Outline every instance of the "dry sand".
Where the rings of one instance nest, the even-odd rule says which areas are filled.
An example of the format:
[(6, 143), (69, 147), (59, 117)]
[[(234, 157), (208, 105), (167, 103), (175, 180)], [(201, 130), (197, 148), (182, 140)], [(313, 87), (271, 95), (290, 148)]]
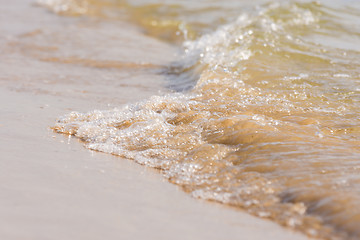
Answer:
[(163, 179), (160, 173), (122, 158), (87, 150), (75, 139), (53, 133), (49, 128), (56, 118), (73, 110), (82, 111), (107, 108), (142, 99), (161, 91), (166, 92), (166, 81), (159, 73), (160, 66), (168, 64), (174, 58), (177, 49), (140, 34), (136, 28), (117, 22), (99, 22), (94, 19), (59, 17), (42, 8), (34, 6), (30, 0), (1, 0), (0, 15), (0, 177), (0, 239), (34, 239), (38, 240), (61, 239), (107, 239), (308, 239), (302, 235), (285, 229), (272, 222), (251, 216), (241, 211), (217, 204), (194, 199)]

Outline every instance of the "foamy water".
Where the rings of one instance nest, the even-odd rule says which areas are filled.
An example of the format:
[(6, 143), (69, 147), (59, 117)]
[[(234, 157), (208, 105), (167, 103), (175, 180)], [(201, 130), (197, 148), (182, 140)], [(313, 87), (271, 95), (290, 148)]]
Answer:
[(161, 169), (165, 177), (195, 197), (216, 201), (242, 208), (258, 216), (269, 218), (310, 235), (330, 239), (360, 239), (360, 129), (359, 109), (360, 93), (360, 5), (354, 1), (329, 1), (325, 2), (293, 1), (270, 2), (264, 1), (241, 2), (237, 1), (169, 1), (141, 0), (129, 2), (121, 1), (60, 1), (42, 0), (41, 3), (59, 13), (72, 15), (88, 14), (102, 18), (122, 18), (137, 24), (148, 34), (179, 45), (183, 50), (177, 61), (163, 71), (169, 78), (169, 87), (174, 92), (167, 95), (157, 96), (111, 110), (96, 110), (86, 113), (73, 112), (60, 118), (54, 127), (56, 131), (77, 136), (84, 141), (88, 148), (132, 159), (139, 163)]

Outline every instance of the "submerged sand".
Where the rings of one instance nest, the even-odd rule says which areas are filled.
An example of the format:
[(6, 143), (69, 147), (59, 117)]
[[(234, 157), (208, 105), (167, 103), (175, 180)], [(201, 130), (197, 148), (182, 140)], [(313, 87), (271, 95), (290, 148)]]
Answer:
[(283, 228), (269, 221), (253, 217), (241, 211), (217, 204), (193, 199), (177, 187), (164, 180), (159, 172), (136, 164), (132, 161), (87, 150), (75, 139), (53, 133), (49, 127), (53, 125), (57, 117), (73, 110), (80, 111), (111, 108), (123, 104), (146, 98), (161, 91), (166, 92), (166, 80), (161, 74), (161, 68), (176, 58), (176, 48), (142, 35), (136, 28), (124, 23), (81, 18), (63, 18), (35, 5), (29, 0), (1, 1), (0, 14), (0, 109), (1, 113), (0, 124), (0, 239), (189, 239), (306, 239), (306, 237)]

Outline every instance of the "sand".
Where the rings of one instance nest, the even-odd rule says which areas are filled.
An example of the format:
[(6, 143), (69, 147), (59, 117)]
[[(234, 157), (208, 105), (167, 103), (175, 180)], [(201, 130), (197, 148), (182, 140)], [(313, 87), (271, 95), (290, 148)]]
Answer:
[(86, 111), (94, 109), (106, 109), (143, 99), (159, 92), (167, 92), (167, 80), (159, 73), (162, 67), (175, 59), (177, 49), (164, 43), (142, 35), (137, 28), (126, 23), (99, 21), (93, 19), (61, 17), (35, 5), (29, 0), (1, 0), (0, 15), (0, 150), (0, 239), (34, 239), (39, 240), (64, 239), (218, 239), (307, 239), (306, 237), (266, 220), (254, 217), (242, 211), (218, 204), (191, 198), (178, 187), (167, 182), (157, 170), (138, 165), (129, 160), (88, 150), (76, 139), (54, 133), (50, 128), (58, 117), (72, 111)]

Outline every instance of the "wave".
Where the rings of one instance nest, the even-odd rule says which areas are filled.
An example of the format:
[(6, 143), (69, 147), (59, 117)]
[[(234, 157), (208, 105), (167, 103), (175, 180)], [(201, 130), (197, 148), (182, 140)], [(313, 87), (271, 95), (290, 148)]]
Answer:
[[(178, 77), (172, 81), (174, 92), (164, 96), (154, 96), (146, 100), (111, 110), (83, 113), (73, 112), (59, 119), (53, 128), (58, 132), (77, 136), (85, 142), (88, 148), (133, 159), (138, 163), (161, 169), (165, 177), (195, 197), (217, 201), (246, 209), (256, 215), (269, 218), (313, 236), (329, 238), (359, 238), (360, 232), (357, 227), (360, 222), (360, 211), (356, 210), (360, 199), (359, 189), (360, 129), (359, 119), (360, 81), (360, 51), (337, 43), (339, 35), (358, 39), (360, 33), (348, 26), (348, 20), (343, 17), (350, 14), (348, 10), (339, 11), (316, 2), (265, 3), (250, 11), (242, 13), (234, 20), (194, 39), (190, 38), (183, 43), (184, 55), (168, 69), (167, 74)], [(323, 44), (318, 39), (325, 39)]]

